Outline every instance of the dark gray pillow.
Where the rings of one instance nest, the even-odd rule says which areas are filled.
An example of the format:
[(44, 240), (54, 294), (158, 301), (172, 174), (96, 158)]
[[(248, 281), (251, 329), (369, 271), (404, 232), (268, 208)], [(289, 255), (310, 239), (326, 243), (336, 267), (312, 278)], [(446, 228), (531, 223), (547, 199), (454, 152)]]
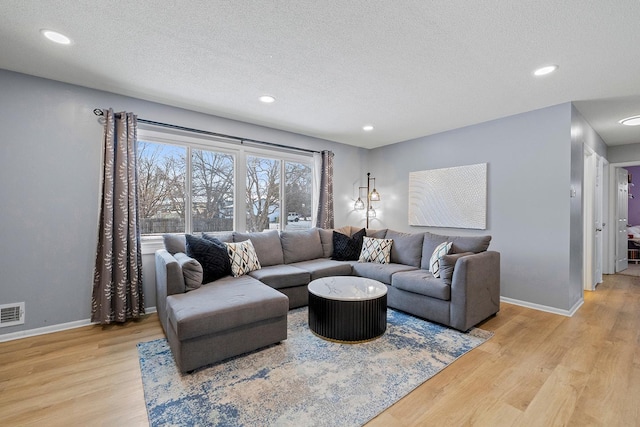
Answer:
[(366, 232), (364, 228), (355, 233), (350, 237), (337, 231), (333, 231), (333, 252), (332, 259), (342, 261), (350, 261), (348, 260), (358, 261), (362, 249), (363, 239)]
[(202, 265), (203, 273), (202, 283), (208, 283), (216, 280), (231, 274), (231, 267), (228, 253), (225, 244), (214, 238), (208, 239), (186, 234), (186, 254), (196, 260)]
[(216, 239), (221, 242), (226, 243), (232, 243), (233, 241), (233, 232), (210, 232), (208, 233), (203, 233), (202, 237), (209, 240), (214, 239)]
[(470, 255), (473, 255), (473, 252), (465, 252), (463, 253), (451, 254), (445, 255), (440, 258), (439, 265), (439, 269), (440, 279), (451, 280), (453, 273), (455, 264), (459, 258)]
[(423, 239), (423, 233), (412, 234), (399, 232), (391, 230), (387, 230), (385, 238), (394, 240), (391, 249), (391, 262), (406, 265), (417, 267), (421, 266)]
[(421, 268), (426, 270), (430, 270), (430, 259), (433, 253), (437, 246), (444, 242), (448, 241), (448, 236), (433, 234), (429, 232), (425, 232), (424, 235), (422, 250)]
[(256, 254), (261, 265), (263, 267), (274, 265), (284, 264), (284, 257), (279, 234), (277, 230), (269, 230), (269, 231), (245, 233), (234, 232), (234, 242), (241, 242), (250, 239), (254, 247)]
[(163, 239), (165, 248), (170, 254), (174, 255), (179, 252), (186, 253), (186, 245), (185, 238), (184, 234), (172, 234), (166, 233), (168, 234), (163, 234)]
[(320, 258), (324, 256), (323, 248), (318, 229), (312, 227), (312, 229), (301, 231), (281, 231), (280, 236), (285, 263), (290, 263)]
[(198, 261), (181, 252), (173, 254), (182, 269), (186, 291), (194, 290), (202, 286), (203, 280), (203, 267)]
[(482, 236), (460, 236), (450, 237), (449, 240), (453, 243), (451, 252), (454, 253), (470, 252), (477, 253), (483, 252), (487, 250), (489, 246), (492, 237), (489, 235)]

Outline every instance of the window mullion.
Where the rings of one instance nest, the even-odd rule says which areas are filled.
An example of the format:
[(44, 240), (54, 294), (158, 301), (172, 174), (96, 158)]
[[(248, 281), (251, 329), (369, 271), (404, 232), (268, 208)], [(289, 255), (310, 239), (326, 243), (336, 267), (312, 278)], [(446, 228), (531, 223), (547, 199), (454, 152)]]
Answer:
[(192, 217), (192, 182), (193, 178), (192, 173), (192, 149), (190, 146), (186, 146), (186, 163), (185, 167), (186, 171), (185, 184), (185, 231), (190, 234), (193, 232)]
[(287, 225), (288, 211), (286, 201), (286, 193), (285, 189), (286, 183), (285, 176), (286, 178), (285, 161), (280, 159), (280, 230), (285, 230)]

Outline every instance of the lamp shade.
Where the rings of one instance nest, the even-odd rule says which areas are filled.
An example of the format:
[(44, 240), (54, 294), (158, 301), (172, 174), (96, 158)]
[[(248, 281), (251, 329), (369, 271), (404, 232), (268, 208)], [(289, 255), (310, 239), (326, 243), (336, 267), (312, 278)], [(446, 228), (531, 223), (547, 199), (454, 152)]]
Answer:
[(356, 200), (356, 201), (354, 205), (354, 209), (357, 210), (361, 210), (365, 209), (365, 207), (364, 203), (360, 197)]
[(367, 212), (367, 216), (370, 218), (375, 218), (376, 216), (376, 212), (373, 207), (370, 207), (368, 211)]
[(379, 201), (380, 199), (380, 195), (375, 188), (371, 191), (371, 192), (369, 196), (370, 200), (373, 201)]

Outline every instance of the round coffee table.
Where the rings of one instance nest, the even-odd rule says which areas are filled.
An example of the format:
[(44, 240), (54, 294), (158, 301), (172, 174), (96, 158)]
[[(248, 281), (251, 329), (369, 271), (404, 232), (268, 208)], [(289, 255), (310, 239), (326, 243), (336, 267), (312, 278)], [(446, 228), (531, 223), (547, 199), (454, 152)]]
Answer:
[(383, 335), (386, 329), (387, 309), (387, 287), (382, 283), (374, 280), (352, 276), (336, 276), (317, 279), (310, 282), (308, 286), (309, 298), (308, 321), (310, 329), (319, 336), (329, 340), (352, 343), (371, 340)]

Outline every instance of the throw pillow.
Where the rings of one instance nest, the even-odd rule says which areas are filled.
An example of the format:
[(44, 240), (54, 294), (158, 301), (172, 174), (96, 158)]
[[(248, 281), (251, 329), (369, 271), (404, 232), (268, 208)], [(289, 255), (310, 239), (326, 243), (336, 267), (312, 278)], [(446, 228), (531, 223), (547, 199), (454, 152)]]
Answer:
[(194, 290), (202, 286), (203, 278), (203, 267), (198, 261), (182, 252), (174, 253), (174, 256), (182, 270), (185, 283), (185, 287), (187, 291)]
[(334, 231), (333, 232), (333, 255), (331, 259), (343, 261), (348, 261), (350, 260), (357, 261), (359, 257), (362, 247), (363, 238), (365, 235), (365, 230), (364, 228), (355, 233), (350, 237), (344, 234)]
[(225, 243), (227, 250), (228, 256), (231, 266), (231, 270), (234, 277), (241, 276), (255, 270), (262, 269), (254, 247), (251, 240), (247, 240), (236, 243)]
[(439, 268), (440, 278), (447, 280), (451, 280), (453, 275), (455, 265), (458, 259), (464, 256), (472, 255), (474, 252), (465, 252), (463, 253), (451, 254), (445, 255), (440, 258), (439, 264)]
[(187, 234), (185, 235), (186, 241), (186, 254), (196, 260), (202, 265), (203, 271), (203, 276), (202, 283), (208, 283), (216, 280), (231, 274), (231, 269), (226, 248), (223, 243), (216, 239), (206, 239)]
[(430, 270), (435, 278), (439, 278), (440, 274), (439, 269), (440, 269), (439, 264), (440, 258), (448, 254), (452, 246), (452, 242), (443, 242), (436, 247), (430, 259)]
[(390, 264), (390, 259), (391, 249), (393, 241), (392, 239), (385, 239), (371, 238), (364, 236), (362, 248), (358, 261), (361, 262), (371, 262), (383, 264)]

